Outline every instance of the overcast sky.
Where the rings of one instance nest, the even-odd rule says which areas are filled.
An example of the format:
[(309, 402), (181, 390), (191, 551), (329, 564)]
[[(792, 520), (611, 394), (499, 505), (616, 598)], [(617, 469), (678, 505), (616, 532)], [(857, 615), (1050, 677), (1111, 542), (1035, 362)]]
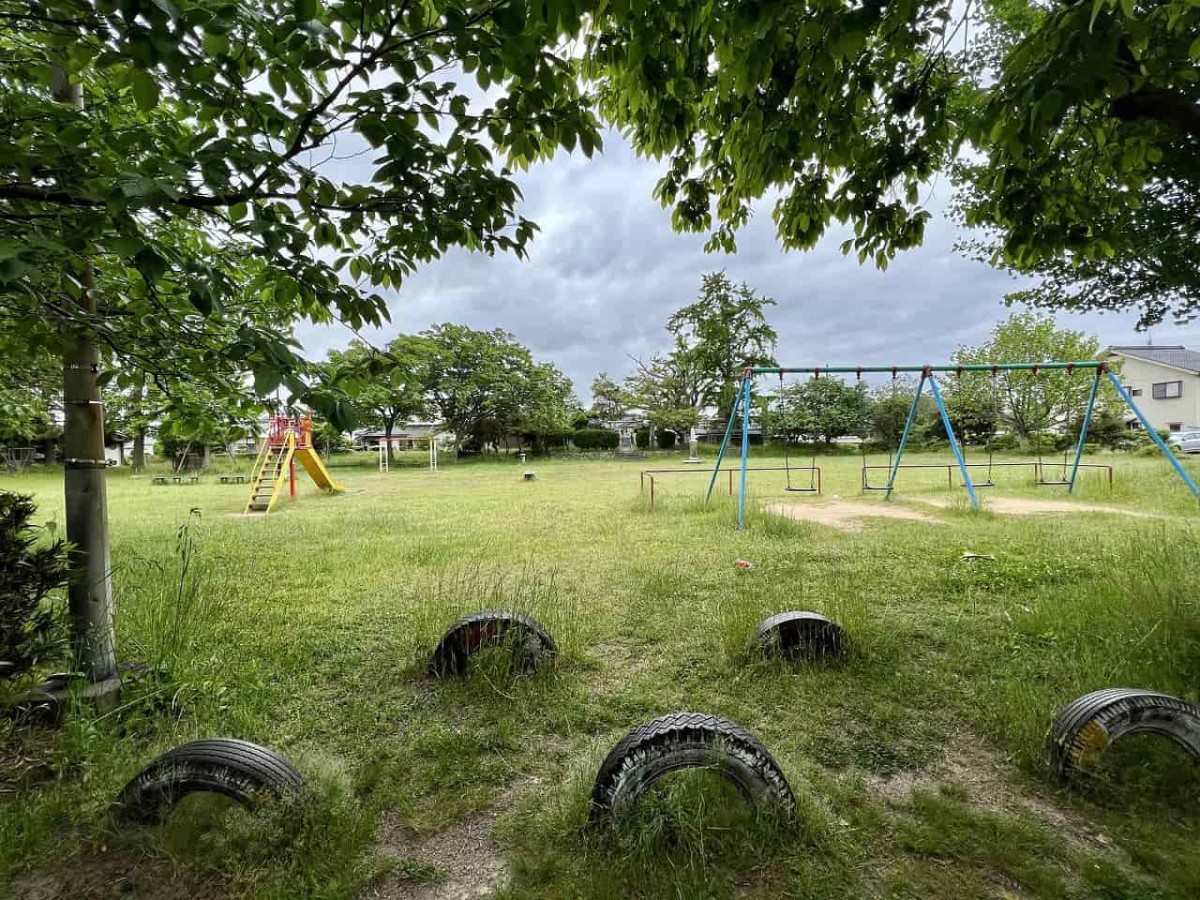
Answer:
[[(651, 196), (661, 165), (637, 157), (623, 139), (609, 132), (603, 154), (591, 159), (565, 153), (519, 177), (525, 196), (520, 212), (541, 226), (526, 260), (456, 251), (419, 272), (389, 298), (392, 324), (363, 334), (377, 346), (399, 333), (412, 333), (439, 322), (462, 323), (478, 329), (505, 328), (542, 360), (552, 361), (571, 378), (582, 401), (588, 402), (590, 381), (601, 370), (618, 379), (632, 371), (631, 355), (647, 357), (668, 343), (664, 325), (671, 312), (695, 298), (702, 273), (719, 269), (779, 302), (768, 316), (779, 335), (778, 360), (789, 365), (884, 365), (947, 361), (957, 345), (980, 343), (997, 320), (1008, 314), (1001, 298), (1018, 285), (1009, 276), (963, 258), (952, 250), (957, 228), (948, 220), (935, 217), (928, 225), (924, 247), (899, 255), (884, 273), (840, 253), (843, 231), (831, 231), (813, 252), (784, 252), (777, 243), (767, 204), (740, 235), (737, 255), (703, 253), (704, 235), (678, 235), (671, 230), (670, 215)], [(1098, 334), (1104, 343), (1146, 343), (1147, 335), (1134, 332), (1135, 315), (1059, 315), (1060, 323)], [(297, 332), (312, 359), (354, 338), (345, 328), (305, 325)], [(1155, 344), (1184, 344), (1200, 350), (1200, 323), (1186, 328), (1162, 325), (1151, 332)], [(934, 203), (948, 199), (948, 186), (943, 185)]]

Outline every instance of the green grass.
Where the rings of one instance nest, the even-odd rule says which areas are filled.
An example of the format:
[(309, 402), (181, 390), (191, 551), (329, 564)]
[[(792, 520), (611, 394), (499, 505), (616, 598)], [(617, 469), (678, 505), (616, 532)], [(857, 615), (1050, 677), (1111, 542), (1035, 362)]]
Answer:
[[(1066, 792), (1044, 770), (1043, 736), (1057, 707), (1098, 686), (1137, 685), (1200, 700), (1200, 548), (1196, 504), (1161, 459), (1105, 455), (1117, 468), (1115, 486), (1089, 473), (1076, 499), (1155, 514), (1144, 518), (1092, 514), (1015, 518), (958, 507), (933, 512), (944, 524), (878, 519), (857, 535), (760, 513), (762, 501), (817, 499), (781, 493), (784, 473), (752, 473), (749, 528), (738, 533), (729, 497), (702, 504), (703, 474), (659, 476), (653, 510), (638, 489), (638, 463), (513, 460), (379, 473), (362, 461), (337, 467), (347, 493), (327, 498), (308, 485), (267, 519), (240, 519), (244, 487), (155, 485), (119, 472), (109, 480), (121, 656), (152, 663), (152, 671), (127, 689), (121, 710), (101, 717), (79, 707), (57, 731), (0, 721), (0, 895), (347, 897), (455, 880), (458, 862), (438, 852), (438, 835), (496, 812), (495, 842), (509, 876), (503, 897), (1036, 897), (1181, 898), (1200, 895), (1200, 772), (1173, 747), (1141, 739), (1115, 749), (1096, 779)], [(585, 829), (590, 784), (604, 755), (632, 726), (680, 708), (725, 715), (755, 732), (785, 770), (801, 806), (796, 825), (756, 817), (707, 772), (670, 777), (637, 813), (612, 832)], [(224, 735), (258, 741), (288, 754), (315, 785), (309, 798), (255, 815), (189, 799), (162, 829), (115, 831), (105, 810), (124, 782), (155, 755), (190, 738)], [(556, 665), (529, 677), (484, 664), (460, 680), (430, 681), (423, 670), (442, 631), (461, 615), (488, 606), (517, 607), (544, 622), (561, 647)], [(852, 643), (839, 665), (789, 665), (753, 657), (746, 649), (759, 618), (786, 609), (817, 609), (844, 625)], [(61, 521), (61, 473), (35, 472), (0, 485), (37, 494), (46, 520)], [(826, 498), (858, 498), (858, 458), (822, 456)], [(949, 496), (944, 472), (903, 472), (900, 497)], [(1009, 496), (1063, 496), (1011, 470), (992, 491)], [(962, 561), (968, 549), (996, 560)]]

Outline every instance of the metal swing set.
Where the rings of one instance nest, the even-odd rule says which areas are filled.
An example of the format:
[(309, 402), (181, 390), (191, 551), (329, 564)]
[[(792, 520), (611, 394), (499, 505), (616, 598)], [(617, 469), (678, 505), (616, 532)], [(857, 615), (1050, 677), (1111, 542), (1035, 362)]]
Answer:
[[(956, 466), (972, 507), (978, 509), (980, 505), (977, 488), (994, 486), (993, 467), (1015, 465), (1034, 466), (1038, 484), (1066, 486), (1069, 494), (1073, 491), (1081, 468), (1089, 468), (1082, 461), (1087, 436), (1102, 380), (1107, 379), (1195, 497), (1200, 500), (1200, 488), (1150, 424), (1127, 390), (1105, 362), (1091, 361), (920, 366), (793, 367), (763, 366), (746, 368), (716, 459), (705, 497), (710, 499), (737, 422), (741, 417), (741, 455), (738, 500), (738, 529), (745, 527), (751, 403), (755, 378), (765, 374), (778, 374), (782, 387), (784, 374), (806, 374), (815, 378), (836, 375), (892, 374), (893, 384), (900, 373), (919, 373), (919, 378), (895, 455), (889, 458), (888, 479), (886, 485), (869, 485), (867, 472), (871, 468), (864, 464), (863, 489), (882, 491), (889, 497), (895, 489), (896, 480), (924, 391), (928, 385), (954, 457), (952, 467)], [(1073, 456), (1064, 453), (1061, 479), (1046, 479), (1040, 452), (1036, 463), (994, 463), (990, 451), (987, 463), (969, 464), (957, 437), (936, 377), (938, 373), (951, 373), (960, 378), (965, 373), (987, 373), (994, 377), (1004, 371), (1027, 371), (1036, 375), (1042, 371), (1094, 372), (1087, 402)], [(785, 468), (788, 473), (786, 490), (819, 493), (817, 482), (810, 482), (809, 487), (792, 485), (790, 462), (785, 445)], [(986, 481), (972, 480), (970, 468), (986, 466), (989, 472)], [(811, 473), (816, 467), (814, 458), (812, 466), (800, 469)]]

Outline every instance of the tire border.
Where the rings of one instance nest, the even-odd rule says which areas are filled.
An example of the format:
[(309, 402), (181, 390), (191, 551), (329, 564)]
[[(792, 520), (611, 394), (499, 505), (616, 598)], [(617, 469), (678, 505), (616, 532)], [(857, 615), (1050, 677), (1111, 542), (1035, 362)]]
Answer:
[(1047, 745), (1051, 767), (1057, 776), (1065, 780), (1087, 770), (1110, 745), (1128, 735), (1149, 733), (1170, 739), (1200, 762), (1200, 707), (1166, 693), (1130, 688), (1107, 688), (1085, 694), (1060, 709), (1053, 720), (1047, 736)]
[(110, 807), (113, 817), (123, 825), (151, 825), (161, 823), (177, 803), (189, 794), (203, 792), (218, 793), (229, 797), (248, 809), (254, 809), (263, 798), (300, 794), (305, 789), (305, 779), (287, 758), (269, 748), (243, 740), (228, 738), (211, 738), (191, 741), (178, 746), (155, 758), (128, 781)]
[[(735, 785), (750, 804), (758, 806), (770, 801), (789, 818), (795, 815), (796, 801), (786, 777), (767, 749), (749, 732), (732, 721), (710, 714), (682, 711), (660, 716), (633, 729), (613, 747), (599, 768), (592, 790), (589, 824), (594, 826), (612, 820), (622, 809), (640, 802), (646, 790), (658, 779), (677, 770), (703, 767), (706, 763), (689, 761), (701, 752), (725, 779)], [(637, 779), (623, 797), (622, 787), (628, 780), (658, 759), (682, 753), (685, 758), (678, 763), (659, 766), (646, 778)], [(745, 784), (738, 774), (753, 776)]]
[(526, 655), (523, 660), (524, 669), (528, 672), (536, 671), (542, 660), (556, 658), (558, 651), (557, 645), (545, 627), (531, 616), (509, 609), (490, 608), (477, 611), (459, 619), (446, 631), (431, 655), (426, 671), (432, 678), (463, 674), (467, 670), (471, 656), (486, 647), (502, 645), (510, 632), (524, 633), (534, 638), (539, 647), (537, 652)]
[[(838, 624), (821, 613), (807, 610), (793, 610), (775, 614), (764, 619), (758, 623), (752, 648), (756, 652), (791, 659), (805, 659), (816, 660), (841, 658), (845, 653), (848, 641), (844, 629)], [(784, 643), (783, 627), (793, 625), (796, 641), (789, 643)], [(800, 635), (801, 630), (812, 633), (817, 638), (816, 642), (809, 641), (810, 634)]]

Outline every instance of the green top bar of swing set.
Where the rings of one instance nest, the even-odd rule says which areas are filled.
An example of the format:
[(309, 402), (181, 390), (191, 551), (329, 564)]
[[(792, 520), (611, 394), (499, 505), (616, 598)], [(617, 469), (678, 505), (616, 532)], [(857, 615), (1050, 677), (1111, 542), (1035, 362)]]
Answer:
[(1091, 370), (1107, 367), (1107, 363), (1103, 361), (1090, 360), (1073, 362), (1065, 361), (1056, 361), (1037, 363), (1013, 363), (954, 365), (915, 365), (850, 367), (846, 366), (778, 367), (761, 366), (752, 367), (748, 370), (752, 375), (771, 374), (851, 374), (886, 373), (961, 372), (1030, 371), (1078, 369)]

